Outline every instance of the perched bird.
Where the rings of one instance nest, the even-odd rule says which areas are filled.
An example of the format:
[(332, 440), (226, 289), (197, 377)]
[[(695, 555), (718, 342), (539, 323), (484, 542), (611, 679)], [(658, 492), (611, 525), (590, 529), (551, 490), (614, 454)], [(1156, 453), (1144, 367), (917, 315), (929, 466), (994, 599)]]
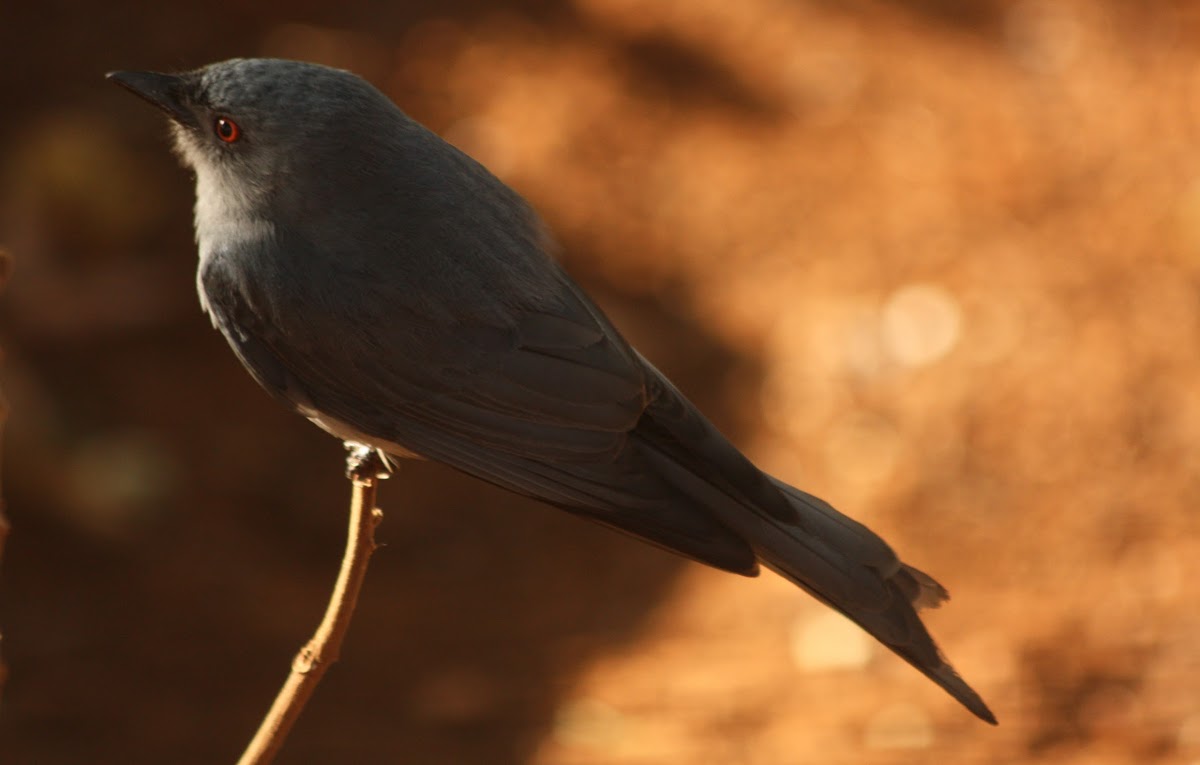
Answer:
[(881, 538), (821, 500), (760, 471), (630, 344), (552, 257), (549, 236), (526, 202), (485, 168), (407, 116), (375, 87), (346, 71), (286, 60), (234, 59), (185, 73), (113, 72), (108, 77), (161, 109), (171, 118), (177, 151), (195, 172), (200, 302), (250, 373), (274, 397), (337, 437), (399, 457), (428, 458), (719, 569), (754, 577), (762, 563), (851, 619), (988, 723), (996, 723), (992, 712), (944, 659), (916, 612), (948, 598), (934, 579), (901, 561)]

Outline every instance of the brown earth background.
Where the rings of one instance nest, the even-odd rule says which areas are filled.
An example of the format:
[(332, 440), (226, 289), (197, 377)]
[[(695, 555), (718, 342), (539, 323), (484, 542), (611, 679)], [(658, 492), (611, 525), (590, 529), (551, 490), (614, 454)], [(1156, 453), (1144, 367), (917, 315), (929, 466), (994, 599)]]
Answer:
[(17, 260), (5, 307), (6, 391), (15, 408), (5, 447), (7, 500), (14, 529), (3, 564), (0, 617), (10, 674), (0, 711), (0, 763), (232, 763), (319, 615), (341, 551), (346, 494), (340, 445), (257, 390), (201, 314), (194, 294), (190, 180), (169, 155), (163, 119), (102, 80), (109, 68), (181, 69), (236, 55), (296, 56), (354, 69), (529, 197), (559, 237), (567, 264), (635, 343), (759, 463), (865, 521), (952, 590), (953, 602), (928, 618), (943, 648), (1001, 718), (997, 730), (977, 722), (910, 668), (773, 575), (750, 581), (710, 571), (429, 464), (406, 465), (381, 493), (387, 521), (351, 637), (279, 762), (525, 765), (892, 763), (1200, 763), (1200, 4), (1069, 0), (661, 0), (183, 3), (45, 2), (0, 5), (0, 242)]

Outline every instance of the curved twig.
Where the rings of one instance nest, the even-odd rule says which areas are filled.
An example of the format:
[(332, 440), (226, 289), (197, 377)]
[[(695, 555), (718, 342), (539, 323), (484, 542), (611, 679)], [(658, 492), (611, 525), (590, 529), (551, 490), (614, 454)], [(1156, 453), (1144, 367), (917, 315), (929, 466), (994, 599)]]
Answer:
[(337, 660), (354, 611), (369, 559), (375, 548), (374, 529), (382, 519), (382, 512), (374, 506), (378, 481), (388, 476), (387, 467), (374, 452), (347, 443), (351, 453), (347, 461), (347, 474), (353, 483), (346, 549), (336, 583), (323, 619), (313, 636), (293, 660), (291, 672), (251, 742), (239, 760), (237, 765), (265, 765), (273, 760), (328, 667)]

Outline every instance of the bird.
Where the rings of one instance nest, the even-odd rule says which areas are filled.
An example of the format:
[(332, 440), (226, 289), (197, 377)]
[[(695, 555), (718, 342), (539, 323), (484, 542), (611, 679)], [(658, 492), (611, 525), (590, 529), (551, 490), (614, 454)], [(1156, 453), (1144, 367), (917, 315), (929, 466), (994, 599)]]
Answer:
[(822, 500), (761, 471), (637, 350), (559, 264), (552, 236), (528, 202), (479, 163), (410, 117), (376, 87), (349, 71), (298, 61), (241, 57), (178, 73), (116, 71), (107, 76), (168, 115), (176, 151), (195, 178), (194, 224), (199, 257), (197, 284), (201, 305), (249, 373), (274, 398), (336, 437), (395, 458), (424, 458), (625, 533), (715, 569), (753, 577), (765, 566), (848, 618), (951, 695), (978, 718), (996, 725), (995, 715), (944, 657), (917, 612), (949, 599), (935, 579), (902, 561), (882, 538)]

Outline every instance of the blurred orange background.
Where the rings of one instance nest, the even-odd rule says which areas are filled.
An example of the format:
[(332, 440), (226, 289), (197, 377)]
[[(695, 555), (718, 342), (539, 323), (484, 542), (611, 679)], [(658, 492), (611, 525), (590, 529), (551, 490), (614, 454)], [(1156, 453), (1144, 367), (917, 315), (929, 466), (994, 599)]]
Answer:
[(483, 763), (499, 765), (894, 763), (1200, 763), (1200, 217), (1200, 6), (1190, 2), (942, 0), (571, 0), (205, 4), (43, 2), (0, 8), (0, 242), (17, 260), (4, 308), (5, 388), (14, 410), (7, 434), (5, 491), (14, 531), (5, 550), (0, 609), (9, 676), (0, 713), (0, 760), (8, 764), (234, 762), (321, 612), (340, 555), (347, 494), (339, 443), (275, 405), (248, 377), (200, 312), (194, 292), (190, 180), (171, 158), (162, 117), (102, 80), (107, 69), (184, 69), (240, 54), (301, 58), (353, 69), (528, 197), (558, 235), (565, 263), (640, 348), (764, 468), (823, 497), (884, 535), (905, 559), (947, 584), (954, 600), (927, 619), (946, 653), (998, 713), (1000, 728), (981, 725), (918, 673), (773, 574), (751, 581), (704, 569), (430, 464), (405, 464), (381, 492), (386, 521), (348, 643), (279, 759), (281, 763)]

